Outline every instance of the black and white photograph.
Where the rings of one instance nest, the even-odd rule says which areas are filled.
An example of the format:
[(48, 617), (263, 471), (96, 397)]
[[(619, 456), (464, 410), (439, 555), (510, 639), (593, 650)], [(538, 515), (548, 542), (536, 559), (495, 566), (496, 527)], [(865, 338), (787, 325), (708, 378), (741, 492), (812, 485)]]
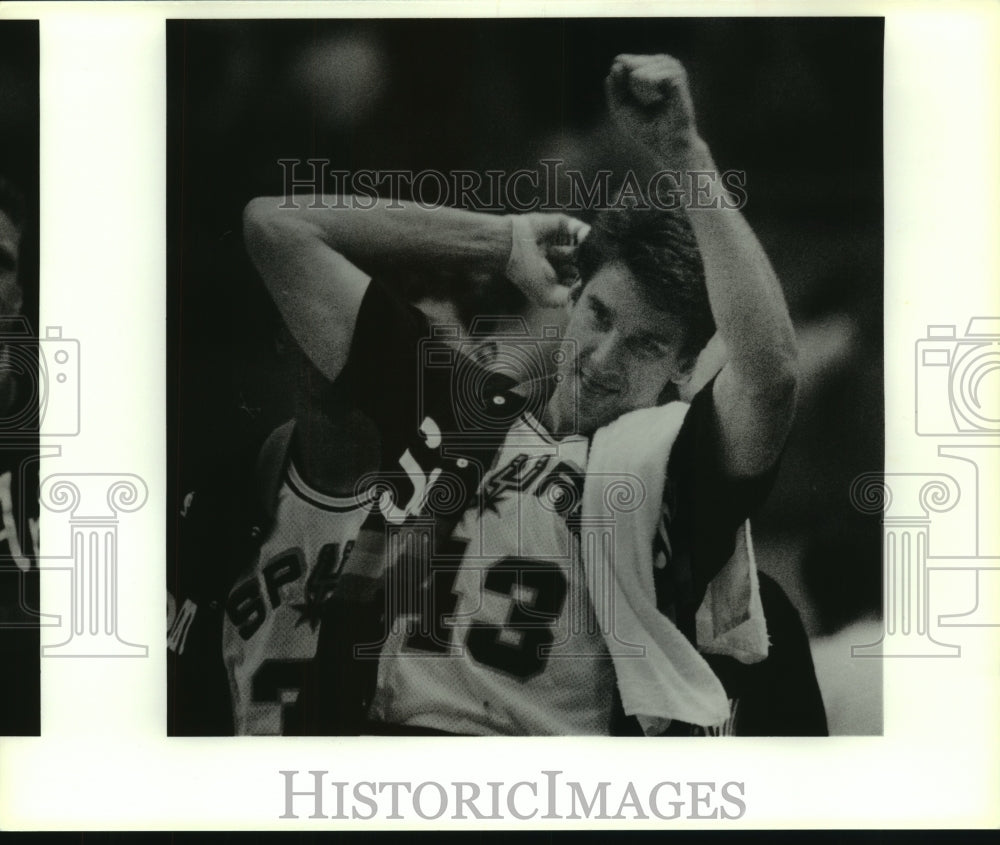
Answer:
[(4, 691), (0, 698), (0, 736), (37, 735), (40, 730), (40, 622), (38, 555), (38, 484), (39, 406), (46, 401), (46, 370), (38, 362), (38, 197), (39, 159), (38, 22), (0, 20), (0, 327), (0, 517), (0, 674), (4, 679)]
[(882, 734), (881, 662), (851, 660), (849, 649), (880, 637), (881, 524), (851, 502), (854, 479), (883, 471), (882, 18), (860, 18), (169, 21), (167, 26), (168, 156), (168, 734), (199, 735), (825, 736)]
[(194, 0), (50, 3), (0, 2), (0, 831), (238, 830), (327, 833), (394, 831), (526, 832), (970, 828), (996, 829), (1000, 788), (1000, 533), (1000, 311), (996, 233), (1000, 224), (1000, 7), (973, 0), (936, 4), (870, 0), (644, 0), (640, 3), (425, 0)]

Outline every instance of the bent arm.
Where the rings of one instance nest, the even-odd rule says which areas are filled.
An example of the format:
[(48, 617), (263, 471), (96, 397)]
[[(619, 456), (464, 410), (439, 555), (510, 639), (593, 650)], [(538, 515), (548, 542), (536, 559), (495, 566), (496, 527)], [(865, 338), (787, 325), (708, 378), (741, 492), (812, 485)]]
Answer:
[(714, 408), (721, 440), (723, 467), (733, 477), (755, 476), (769, 467), (780, 453), (790, 428), (796, 389), (796, 349), (794, 333), (779, 283), (759, 242), (725, 189), (706, 144), (697, 132), (692, 100), (684, 67), (673, 56), (617, 56), (605, 83), (611, 115), (624, 134), (640, 142), (661, 168), (679, 173), (686, 207), (702, 255), (711, 310), (728, 357), (713, 387)]
[(298, 197), (298, 208), (290, 208), (283, 197), (264, 197), (251, 200), (244, 212), (244, 237), (248, 253), (297, 343), (327, 379), (336, 379), (347, 361), (358, 313), (372, 273), (402, 265), (492, 271), (503, 270), (511, 252), (511, 222), (508, 218), (440, 207), (430, 208), (384, 200), (355, 203), (351, 197), (321, 197), (317, 203)]
[(729, 355), (713, 386), (714, 403), (723, 452), (724, 467), (735, 477), (753, 476), (767, 469), (779, 455), (792, 424), (797, 382), (797, 355), (794, 331), (778, 280), (759, 241), (725, 189), (706, 144), (698, 138), (690, 146), (682, 160), (683, 181), (690, 210), (688, 214), (702, 255), (710, 304), (718, 333)]

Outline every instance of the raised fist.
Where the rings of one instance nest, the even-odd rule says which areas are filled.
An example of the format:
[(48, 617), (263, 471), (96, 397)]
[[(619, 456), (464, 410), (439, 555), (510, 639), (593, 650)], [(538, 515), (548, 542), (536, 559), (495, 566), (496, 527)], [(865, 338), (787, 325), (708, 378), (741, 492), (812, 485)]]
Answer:
[(680, 164), (677, 157), (685, 155), (698, 139), (693, 104), (688, 85), (686, 71), (679, 61), (668, 55), (643, 56), (623, 54), (616, 57), (605, 81), (606, 98), (613, 122), (622, 133), (639, 141), (660, 161), (667, 164)]
[(577, 244), (587, 235), (590, 227), (581, 221), (563, 214), (532, 213), (510, 216), (512, 223), (512, 247), (506, 270), (507, 278), (534, 303), (546, 307), (560, 307), (569, 300), (569, 286), (575, 279), (572, 259)]

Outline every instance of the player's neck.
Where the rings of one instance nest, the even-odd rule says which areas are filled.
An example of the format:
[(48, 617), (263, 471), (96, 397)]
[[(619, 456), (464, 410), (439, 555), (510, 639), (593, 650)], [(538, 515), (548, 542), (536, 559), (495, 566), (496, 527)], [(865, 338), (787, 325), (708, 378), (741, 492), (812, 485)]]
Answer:
[(545, 403), (540, 412), (532, 414), (551, 436), (558, 438), (574, 435), (576, 431), (572, 429), (573, 420), (564, 421), (560, 418), (558, 402), (556, 398), (557, 383), (552, 377), (546, 377), (522, 382), (512, 387), (512, 393), (525, 399), (527, 408), (537, 408), (536, 402), (541, 392), (541, 397)]
[(551, 393), (542, 412), (540, 422), (553, 438), (560, 439), (577, 435), (581, 433), (577, 428), (578, 421), (575, 414), (564, 414), (562, 410), (561, 397), (560, 398), (558, 385)]
[(559, 407), (551, 401), (545, 406), (539, 421), (551, 437), (557, 440), (573, 437), (581, 433), (576, 428), (574, 419), (565, 419), (559, 415)]
[(296, 412), (296, 426), (292, 446), (292, 460), (303, 481), (315, 491), (332, 496), (350, 496), (356, 493), (359, 479), (378, 470), (380, 456), (379, 437), (372, 423), (359, 412), (350, 412), (338, 417), (332, 417), (314, 409), (302, 409)]

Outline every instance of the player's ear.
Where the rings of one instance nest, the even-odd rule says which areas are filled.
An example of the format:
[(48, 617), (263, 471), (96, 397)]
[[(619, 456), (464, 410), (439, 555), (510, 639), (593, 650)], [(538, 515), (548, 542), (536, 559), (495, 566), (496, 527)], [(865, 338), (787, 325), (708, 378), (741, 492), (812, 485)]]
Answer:
[(680, 389), (683, 389), (691, 381), (693, 370), (693, 366), (689, 366), (679, 370), (671, 376), (670, 381)]
[(662, 405), (680, 399), (689, 403), (693, 397), (690, 387), (692, 372), (692, 368), (683, 369), (679, 368), (671, 373), (657, 400), (657, 405)]
[[(691, 402), (696, 391), (696, 382), (693, 378), (697, 358), (680, 358), (677, 369), (671, 376), (668, 385), (675, 390), (679, 399), (686, 402)], [(697, 384), (701, 385), (700, 379)]]

